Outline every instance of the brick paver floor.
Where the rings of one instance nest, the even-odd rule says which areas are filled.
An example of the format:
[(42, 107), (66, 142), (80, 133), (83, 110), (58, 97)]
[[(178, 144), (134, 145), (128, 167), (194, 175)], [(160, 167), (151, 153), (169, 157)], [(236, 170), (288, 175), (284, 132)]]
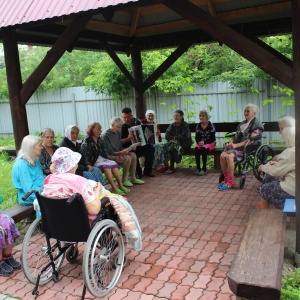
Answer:
[[(259, 183), (252, 174), (247, 176), (245, 190), (238, 189), (238, 177), (234, 189), (223, 192), (217, 190), (218, 173), (208, 173), (205, 177), (194, 176), (194, 169), (177, 169), (177, 173), (170, 175), (159, 174), (154, 178), (145, 178), (146, 184), (132, 187), (128, 199), (138, 216), (143, 233), (143, 251), (126, 250), (129, 264), (124, 270), (116, 287), (104, 299), (117, 300), (124, 299), (128, 300), (181, 299), (191, 300), (226, 299), (235, 299), (228, 286), (226, 277), (246, 224), (249, 212), (254, 209), (259, 198), (257, 191)], [(38, 300), (51, 299), (80, 299), (83, 283), (81, 264), (82, 256), (82, 251), (77, 264), (70, 264), (65, 261), (60, 272), (60, 279), (58, 283), (51, 282), (39, 288)], [(31, 294), (33, 287), (25, 278), (22, 271), (18, 271), (9, 277), (0, 277), (0, 293), (25, 300), (36, 299)], [(16, 248), (15, 257), (19, 260), (21, 245)], [(87, 292), (86, 299), (96, 299)]]

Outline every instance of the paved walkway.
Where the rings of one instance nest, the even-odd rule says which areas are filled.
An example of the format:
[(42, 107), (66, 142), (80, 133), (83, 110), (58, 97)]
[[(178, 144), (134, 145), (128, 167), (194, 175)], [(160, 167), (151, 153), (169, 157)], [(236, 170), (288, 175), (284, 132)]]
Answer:
[[(237, 177), (235, 189), (221, 193), (217, 188), (219, 173), (209, 173), (205, 176), (199, 177), (193, 175), (195, 169), (177, 169), (177, 173), (170, 175), (159, 174), (154, 178), (146, 178), (146, 184), (142, 186), (133, 186), (128, 198), (134, 208), (139, 219), (143, 232), (143, 251), (128, 250), (129, 265), (125, 268), (115, 289), (103, 299), (116, 300), (124, 299), (133, 300), (137, 299), (141, 300), (168, 299), (181, 300), (236, 299), (228, 287), (226, 276), (235, 254), (246, 223), (248, 213), (254, 209), (259, 197), (256, 190), (260, 183), (251, 175), (247, 175), (245, 190), (239, 190)], [(83, 285), (83, 281), (81, 267), (82, 253), (77, 264), (70, 264), (65, 262), (60, 272), (60, 281), (56, 283), (50, 282), (45, 286), (40, 287), (38, 299), (80, 299)], [(11, 297), (27, 300), (36, 299), (31, 294), (33, 287), (25, 278), (22, 271), (17, 271), (12, 277), (0, 277), (0, 292)], [(21, 244), (17, 248), (16, 259), (20, 256)], [(95, 299), (88, 292), (85, 299)]]

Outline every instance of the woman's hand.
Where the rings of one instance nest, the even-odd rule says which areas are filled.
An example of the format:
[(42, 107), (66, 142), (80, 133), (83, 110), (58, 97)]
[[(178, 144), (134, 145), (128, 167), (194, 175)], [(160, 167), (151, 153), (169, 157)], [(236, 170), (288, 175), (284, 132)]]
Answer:
[(100, 193), (100, 192), (102, 188), (102, 184), (101, 186), (100, 182), (97, 182), (93, 189), (95, 191), (93, 192)]
[(158, 138), (161, 134), (159, 129), (157, 129), (156, 134), (156, 135)]
[(92, 166), (88, 165), (87, 168), (88, 166), (88, 171), (91, 172), (92, 172), (93, 168)]
[(49, 169), (50, 169), (51, 174), (52, 173), (56, 173), (57, 171), (53, 164), (51, 164)]
[(202, 147), (204, 145), (204, 141), (200, 141), (199, 143), (198, 141), (198, 145)]

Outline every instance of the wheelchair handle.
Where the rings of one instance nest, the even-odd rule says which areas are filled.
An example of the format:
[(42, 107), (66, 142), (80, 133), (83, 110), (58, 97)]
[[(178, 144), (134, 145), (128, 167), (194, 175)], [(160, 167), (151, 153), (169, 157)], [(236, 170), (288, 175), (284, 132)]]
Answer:
[(26, 200), (30, 195), (37, 192), (36, 190), (31, 190), (27, 192), (22, 198), (22, 200)]
[(71, 205), (71, 204), (76, 198), (80, 196), (80, 194), (78, 193), (76, 193), (72, 195), (66, 202), (67, 205)]

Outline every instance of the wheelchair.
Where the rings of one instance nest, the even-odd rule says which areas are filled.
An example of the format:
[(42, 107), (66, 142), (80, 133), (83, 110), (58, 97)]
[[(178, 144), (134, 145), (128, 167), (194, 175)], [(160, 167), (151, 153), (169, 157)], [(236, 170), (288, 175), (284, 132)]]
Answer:
[[(267, 145), (259, 145), (255, 147), (251, 142), (259, 141), (261, 138), (260, 134), (259, 136), (250, 137), (244, 147), (243, 158), (239, 161), (235, 161), (235, 169), (234, 176), (239, 178), (239, 188), (242, 189), (244, 188), (246, 180), (246, 174), (252, 171), (256, 179), (263, 183), (264, 173), (258, 170), (258, 169), (261, 164), (265, 164), (269, 162), (274, 156), (274, 152), (272, 148)], [(222, 171), (219, 177), (219, 184), (224, 180), (224, 175)], [(231, 133), (224, 136), (227, 138), (233, 137), (236, 133)]]
[(81, 194), (73, 194), (70, 198), (56, 199), (43, 196), (34, 191), (40, 206), (42, 217), (37, 218), (30, 226), (25, 236), (21, 252), (21, 260), (24, 274), (28, 281), (35, 285), (32, 294), (37, 296), (39, 295), (38, 286), (47, 284), (51, 279), (56, 283), (59, 279), (59, 272), (61, 268), (65, 257), (71, 263), (75, 263), (79, 255), (78, 246), (78, 242), (86, 242), (82, 264), (82, 269), (84, 284), (81, 300), (85, 298), (86, 288), (94, 297), (103, 297), (112, 290), (118, 281), (123, 269), (124, 264), (126, 260), (125, 253), (125, 237), (122, 233), (120, 225), (108, 198), (103, 198), (101, 202), (101, 209), (95, 221), (90, 225), (87, 212)]

